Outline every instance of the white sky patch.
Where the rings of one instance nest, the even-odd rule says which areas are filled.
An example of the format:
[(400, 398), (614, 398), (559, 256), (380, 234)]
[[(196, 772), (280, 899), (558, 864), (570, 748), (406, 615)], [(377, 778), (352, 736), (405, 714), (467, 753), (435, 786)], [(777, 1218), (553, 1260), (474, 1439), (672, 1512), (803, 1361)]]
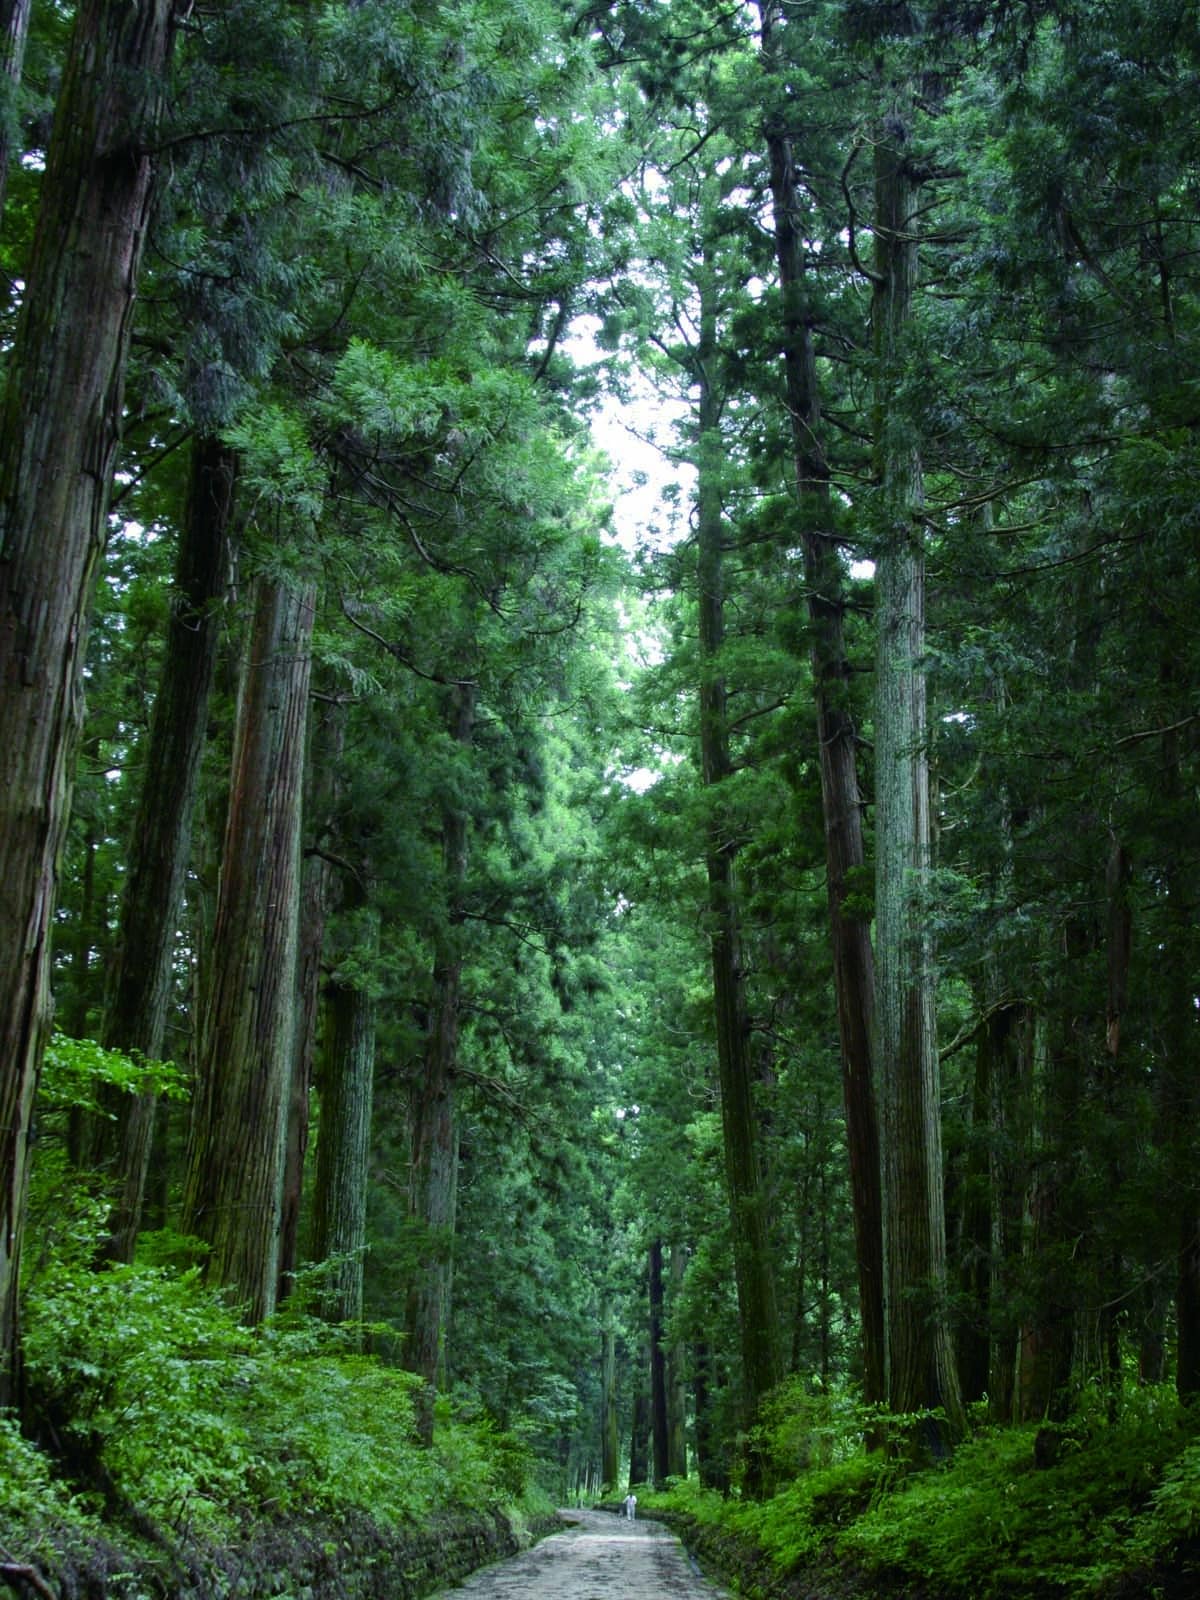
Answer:
[(661, 771), (654, 771), (645, 767), (640, 767), (620, 776), (619, 781), (627, 788), (638, 794), (643, 794), (657, 783), (663, 775)]
[[(612, 464), (613, 522), (618, 542), (631, 556), (640, 549), (659, 550), (671, 547), (683, 535), (696, 474), (692, 464), (669, 459), (677, 424), (689, 413), (686, 399), (663, 397), (644, 375), (634, 372), (623, 380), (624, 398), (606, 394), (591, 421), (591, 438)], [(578, 318), (564, 346), (580, 365), (593, 365), (607, 357), (595, 341), (596, 318)]]

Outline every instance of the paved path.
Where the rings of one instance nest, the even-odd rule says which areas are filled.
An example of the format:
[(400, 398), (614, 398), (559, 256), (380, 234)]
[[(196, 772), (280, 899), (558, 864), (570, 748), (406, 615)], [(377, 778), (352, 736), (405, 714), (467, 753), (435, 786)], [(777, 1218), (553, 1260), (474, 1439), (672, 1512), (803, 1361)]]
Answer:
[(544, 1540), (530, 1550), (471, 1575), (461, 1586), (443, 1592), (434, 1600), (455, 1600), (472, 1595), (477, 1600), (649, 1600), (717, 1600), (728, 1593), (699, 1576), (677, 1539), (658, 1523), (639, 1520), (632, 1522), (609, 1513), (587, 1510), (563, 1511), (564, 1531)]

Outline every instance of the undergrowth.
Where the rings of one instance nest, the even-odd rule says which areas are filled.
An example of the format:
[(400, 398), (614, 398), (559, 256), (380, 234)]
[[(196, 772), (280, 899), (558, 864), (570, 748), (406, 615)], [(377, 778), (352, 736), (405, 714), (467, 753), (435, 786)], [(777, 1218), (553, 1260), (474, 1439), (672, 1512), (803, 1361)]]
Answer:
[[(1200, 1418), (1180, 1407), (1171, 1391), (1158, 1387), (1132, 1391), (1116, 1422), (1086, 1408), (1061, 1432), (1057, 1461), (1048, 1467), (1035, 1464), (1036, 1427), (979, 1428), (946, 1462), (919, 1469), (865, 1448), (863, 1426), (839, 1425), (836, 1439), (822, 1436), (831, 1413), (828, 1397), (805, 1396), (796, 1385), (767, 1423), (760, 1445), (778, 1474), (776, 1492), (758, 1502), (701, 1489), (693, 1482), (673, 1485), (668, 1494), (643, 1496), (641, 1509), (671, 1511), (766, 1553), (780, 1575), (807, 1568), (840, 1569), (889, 1592), (916, 1592), (983, 1600), (1101, 1596), (1135, 1575), (1170, 1569), (1190, 1542), (1200, 1539)], [(788, 1438), (808, 1440), (803, 1450), (778, 1448)], [(792, 1471), (779, 1473), (790, 1451)]]
[[(67, 1164), (61, 1141), (50, 1138), (40, 1151), (30, 1198), (32, 1225), (23, 1286), (22, 1417), (0, 1413), (0, 1545), (25, 1561), (120, 1531), (125, 1541), (180, 1550), (235, 1539), (248, 1525), (310, 1519), (314, 1525), (366, 1515), (380, 1528), (424, 1527), (446, 1515), (507, 1510), (515, 1521), (546, 1509), (532, 1481), (532, 1455), (520, 1438), (500, 1431), (479, 1409), (460, 1417), (446, 1400), (439, 1403), (434, 1447), (421, 1448), (413, 1430), (415, 1377), (360, 1350), (374, 1330), (325, 1324), (305, 1309), (320, 1302), (319, 1270), (302, 1277), (286, 1307), (262, 1328), (247, 1328), (219, 1293), (201, 1282), (202, 1244), (167, 1232), (143, 1238), (135, 1265), (97, 1266), (108, 1206)], [(105, 1063), (66, 1052), (62, 1066), (52, 1058), (43, 1109), (51, 1135), (59, 1112), (81, 1105), (103, 1115), (101, 1099), (81, 1092)]]

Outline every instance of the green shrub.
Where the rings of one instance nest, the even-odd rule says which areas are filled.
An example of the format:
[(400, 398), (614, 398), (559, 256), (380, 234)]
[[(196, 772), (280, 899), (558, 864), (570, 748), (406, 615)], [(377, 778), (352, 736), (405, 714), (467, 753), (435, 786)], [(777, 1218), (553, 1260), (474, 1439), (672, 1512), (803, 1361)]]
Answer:
[(950, 1592), (979, 1598), (1039, 1593), (1086, 1594), (1135, 1565), (1143, 1539), (1139, 1534), (1140, 1521), (1174, 1478), (1162, 1478), (1182, 1446), (1181, 1414), (1170, 1393), (1146, 1389), (1132, 1397), (1121, 1420), (1113, 1424), (1085, 1417), (1063, 1433), (1058, 1461), (1047, 1468), (1035, 1466), (1036, 1426), (991, 1430), (960, 1446), (949, 1464), (905, 1477), (840, 1536), (840, 1553), (876, 1572), (936, 1582)]

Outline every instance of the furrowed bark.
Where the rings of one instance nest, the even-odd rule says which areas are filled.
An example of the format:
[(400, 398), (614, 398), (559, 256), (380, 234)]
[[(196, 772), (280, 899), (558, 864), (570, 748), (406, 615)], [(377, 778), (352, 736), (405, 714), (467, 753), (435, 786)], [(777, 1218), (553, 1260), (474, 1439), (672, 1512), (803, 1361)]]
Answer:
[[(455, 1099), (463, 960), (461, 899), (468, 861), (468, 818), (462, 807), (447, 799), (442, 814), (443, 855), (447, 877), (447, 918), (435, 941), (432, 1018), (425, 1053), (423, 1075), (414, 1092), (412, 1116), (412, 1179), (410, 1211), (421, 1241), (421, 1255), (407, 1300), (405, 1366), (425, 1380), (417, 1410), (417, 1432), (426, 1445), (432, 1441), (434, 1400), (441, 1370), (448, 1318), (457, 1192), (458, 1131)], [(449, 728), (457, 744), (466, 749), (474, 734), (475, 690), (465, 685), (452, 691)]]
[[(322, 853), (307, 852), (303, 863), (298, 942), (294, 1059), (289, 1093), (280, 1234), (278, 1300), (283, 1301), (290, 1293), (299, 1259), (300, 1216), (305, 1158), (308, 1144), (310, 1100), (317, 1046), (317, 1022), (321, 998), (321, 966), (327, 914), (334, 891), (334, 868)], [(304, 810), (308, 838), (328, 832), (337, 802), (337, 774), (344, 745), (346, 704), (339, 700), (321, 704), (311, 733)]]
[(602, 1450), (601, 1477), (602, 1487), (605, 1491), (616, 1492), (619, 1461), (619, 1440), (616, 1371), (616, 1336), (614, 1324), (608, 1320), (602, 1332), (601, 1386), (602, 1390), (601, 1446)]
[[(812, 324), (795, 212), (795, 161), (787, 132), (769, 117), (765, 137), (769, 159), (776, 256), (783, 302), (782, 340), (787, 401), (792, 428), (794, 466), (801, 521), (821, 786), (829, 913), (862, 1327), (864, 1399), (873, 1405), (886, 1399), (883, 1236), (879, 1135), (874, 1062), (874, 971), (869, 922), (846, 906), (866, 859), (856, 755), (857, 728), (848, 701), (849, 669), (844, 630), (847, 578), (833, 530), (828, 463), (824, 454)], [(762, 52), (766, 70), (774, 70), (780, 0), (759, 0)]]
[(313, 1204), (313, 1258), (329, 1264), (319, 1303), (320, 1314), (330, 1322), (360, 1322), (363, 1314), (363, 1280), (375, 1049), (375, 1007), (372, 995), (362, 984), (334, 980), (328, 986), (326, 998), (326, 1039), (317, 1085), (322, 1105)]
[(315, 598), (313, 590), (260, 579), (241, 690), (210, 972), (198, 1054), (198, 1077), (183, 1207), (183, 1228), (208, 1242), (207, 1278), (234, 1291), (254, 1323), (268, 1317), (275, 1308), (287, 1098), (292, 1062), (300, 859), (301, 792)]
[(661, 1242), (656, 1240), (650, 1245), (648, 1271), (650, 1367), (650, 1397), (652, 1481), (656, 1489), (665, 1486), (668, 1469), (669, 1441), (666, 1383), (666, 1362), (664, 1344), (664, 1298)]
[(23, 1221), (30, 1115), (48, 1025), (50, 933), (82, 703), (81, 678), (96, 567), (105, 539), (108, 495), (119, 437), (122, 387), (131, 315), (153, 189), (152, 145), (174, 33), (174, 0), (83, 0), (77, 14), (62, 85), (0, 419), (0, 1405), (8, 1398), (16, 1340), (16, 1279)]
[[(151, 718), (139, 804), (131, 836), (128, 873), (122, 899), (117, 950), (101, 1032), (105, 1046), (161, 1059), (172, 981), (172, 963), (191, 845), (192, 826), (220, 636), (221, 609), (228, 587), (237, 463), (235, 454), (216, 439), (200, 437), (193, 445), (188, 497), (177, 554), (162, 675)], [(105, 1254), (115, 1261), (131, 1261), (140, 1223), (156, 1115), (154, 1096), (122, 1096), (118, 1111), (114, 1206)]]
[[(682, 1479), (687, 1478), (686, 1405), (686, 1385), (684, 1375), (685, 1350), (682, 1341), (676, 1338), (670, 1341), (667, 1352), (668, 1475)], [(687, 1260), (687, 1249), (678, 1243), (671, 1247), (669, 1280), (671, 1287), (671, 1303), (673, 1309), (683, 1291)]]
[(908, 113), (902, 101), (888, 113), (875, 147), (875, 283), (873, 310), (876, 376), (875, 431), (877, 491), (876, 544), (876, 1020), (883, 1120), (884, 1202), (889, 1400), (892, 1411), (906, 1415), (928, 1409), (945, 1413), (945, 1424), (928, 1428), (934, 1447), (962, 1432), (961, 1402), (946, 1305), (946, 1251), (932, 941), (928, 932), (931, 843), (924, 653), (924, 539), (921, 465), (909, 422), (897, 407), (918, 265), (915, 228), (916, 192), (906, 152)]
[(10, 167), (15, 155), (17, 134), (16, 103), (22, 79), (32, 0), (0, 0), (0, 94), (4, 95), (0, 108), (0, 219), (3, 215)]
[(726, 1185), (729, 1198), (747, 1423), (752, 1422), (764, 1397), (780, 1379), (779, 1328), (760, 1163), (744, 985), (735, 861), (737, 842), (721, 808), (721, 787), (732, 773), (726, 710), (726, 690), (720, 659), (724, 638), (723, 518), (720, 479), (722, 445), (719, 426), (720, 402), (713, 381), (716, 346), (715, 290), (706, 271), (701, 287), (701, 334), (695, 373), (700, 387), (697, 465), (697, 595), (700, 654), (699, 712), (702, 778), (709, 800), (705, 861), (708, 884), (708, 914)]

